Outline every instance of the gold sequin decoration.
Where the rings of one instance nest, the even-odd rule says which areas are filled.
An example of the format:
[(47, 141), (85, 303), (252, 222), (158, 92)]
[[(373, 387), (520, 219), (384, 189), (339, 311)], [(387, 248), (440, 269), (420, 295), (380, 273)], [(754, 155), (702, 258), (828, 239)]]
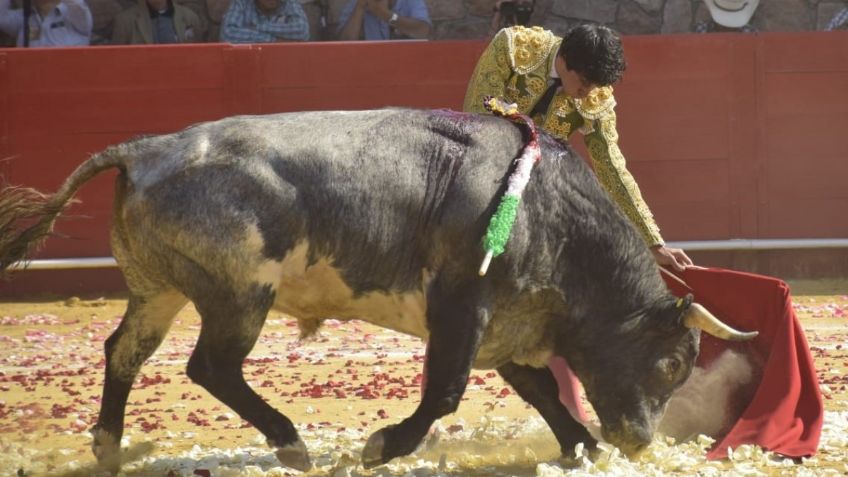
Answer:
[(507, 35), (509, 52), (513, 70), (518, 74), (523, 75), (540, 67), (548, 58), (551, 51), (551, 47), (557, 38), (550, 32), (538, 27), (526, 28), (521, 25), (505, 29)]
[(613, 114), (600, 120), (600, 125), (602, 134), (609, 141), (618, 143), (617, 142), (619, 138), (617, 131), (616, 120), (616, 116)]
[(564, 119), (551, 114), (547, 118), (542, 128), (559, 139), (567, 141), (571, 134), (572, 126), (570, 122)]
[[(598, 178), (620, 207), (641, 232), (649, 246), (663, 243), (659, 230), (631, 174), (627, 171), (624, 158), (617, 145), (618, 136), (614, 112), (615, 102), (612, 86), (594, 89), (583, 101), (568, 97), (560, 93), (555, 96), (544, 118), (537, 116), (544, 129), (558, 138), (566, 140), (576, 130), (581, 130)], [(517, 104), (520, 111), (527, 113), (538, 100), (546, 86), (549, 67), (545, 62), (554, 54), (560, 40), (551, 33), (537, 28), (513, 27), (500, 31), (481, 56), (470, 81), (463, 106), (464, 111), (486, 112), (481, 100), (486, 96), (499, 96)], [(521, 49), (523, 54), (515, 54)]]
[(526, 80), (526, 86), (529, 93), (534, 96), (539, 96), (543, 94), (547, 86), (546, 81), (540, 77), (532, 76), (528, 76)]
[(568, 97), (561, 93), (555, 95), (549, 107), (549, 111), (553, 114), (558, 116), (563, 117), (575, 111), (574, 104), (570, 101)]
[(483, 99), (487, 96), (503, 97), (508, 95), (505, 89), (511, 75), (511, 70), (505, 32), (501, 31), (493, 40), (480, 57), (468, 85), (463, 105), (463, 111), (482, 113), (487, 112), (483, 104)]
[(525, 112), (529, 112), (533, 105), (532, 97), (523, 95), (514, 100), (517, 104), (520, 111)]
[(613, 94), (613, 89), (610, 85), (593, 89), (585, 98), (580, 99), (574, 98), (575, 107), (583, 117), (591, 120), (598, 119), (612, 112), (616, 104)]

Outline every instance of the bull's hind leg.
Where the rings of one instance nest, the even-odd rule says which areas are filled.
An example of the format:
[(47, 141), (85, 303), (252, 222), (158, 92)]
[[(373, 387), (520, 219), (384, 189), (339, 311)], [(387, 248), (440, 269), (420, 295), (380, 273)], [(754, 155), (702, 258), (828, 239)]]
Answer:
[(117, 329), (105, 342), (106, 369), (102, 400), (98, 421), (93, 430), (93, 441), (92, 448), (100, 466), (111, 471), (118, 471), (120, 464), (120, 442), (123, 431), (125, 407), (132, 385), (144, 361), (151, 356), (161, 343), (170, 327), (177, 312), (187, 303), (187, 299), (180, 293), (172, 290), (144, 297), (136, 295), (130, 296), (126, 313)]
[(251, 292), (244, 293), (224, 292), (211, 294), (202, 301), (194, 300), (202, 316), (202, 327), (196, 347), (189, 361), (187, 372), (189, 377), (255, 427), (267, 437), (269, 445), (276, 448), (277, 457), (283, 465), (302, 471), (308, 470), (311, 465), (306, 447), (300, 438), (291, 420), (274, 409), (249, 387), (244, 378), (242, 366), (244, 360), (254, 346), (274, 298), (274, 294), (265, 287), (255, 286)]
[(587, 449), (594, 449), (597, 443), (591, 436), (584, 426), (577, 422), (559, 400), (559, 392), (556, 380), (549, 368), (536, 368), (509, 363), (498, 368), (499, 373), (516, 391), (520, 397), (537, 409), (540, 414), (550, 427), (560, 445), (563, 456), (571, 455), (576, 444), (583, 442)]
[(419, 405), (413, 414), (396, 425), (386, 427), (372, 434), (362, 452), (362, 459), (365, 467), (373, 467), (387, 462), (394, 458), (411, 454), (420, 443), (436, 419), (452, 413), (457, 409), (466, 387), (473, 359), (476, 355), (488, 316), (488, 310), (481, 304), (480, 291), (472, 286), (455, 286), (446, 294), (438, 283), (428, 296), (427, 316), (430, 333), (426, 363), (426, 387)]

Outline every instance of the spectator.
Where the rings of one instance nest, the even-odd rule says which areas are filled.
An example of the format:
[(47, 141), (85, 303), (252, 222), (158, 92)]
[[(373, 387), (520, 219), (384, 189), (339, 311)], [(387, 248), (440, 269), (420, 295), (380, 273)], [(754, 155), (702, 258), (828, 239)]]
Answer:
[(827, 31), (848, 30), (848, 7), (845, 7), (834, 15), (834, 16), (830, 21), (825, 29)]
[(703, 0), (709, 10), (712, 19), (697, 24), (694, 32), (701, 33), (724, 32), (734, 32), (757, 33), (756, 28), (749, 23), (759, 3), (759, 0)]
[(523, 26), (529, 26), (531, 16), (535, 6), (535, 0), (518, 0), (514, 1), (508, 0), (498, 0), (496, 4), (493, 8), (494, 14), (492, 20), (488, 37), (493, 37), (498, 31), (504, 28), (518, 25)]
[(173, 0), (137, 0), (137, 4), (122, 12), (115, 18), (112, 37), (112, 44), (156, 44), (198, 42), (203, 40), (205, 33), (201, 19), (188, 7), (174, 3)]
[(209, 2), (206, 0), (171, 0), (177, 4), (187, 8), (193, 12), (197, 16), (200, 21), (200, 27), (202, 32), (204, 32), (204, 36), (200, 37), (195, 40), (200, 42), (207, 41), (217, 41), (217, 31), (215, 31), (215, 36), (210, 38), (210, 34), (212, 27), (209, 12)]
[(223, 23), (223, 19), (226, 12), (230, 5), (231, 0), (191, 0), (194, 1), (200, 1), (207, 6), (207, 13), (206, 18), (208, 18), (207, 40), (209, 41), (216, 42), (220, 40), (220, 33)]
[[(93, 22), (91, 13), (84, 0), (32, 0), (32, 8), (29, 17), (29, 32), (28, 45), (35, 47), (80, 46), (90, 44)], [(10, 0), (0, 0), (0, 29), (7, 34), (17, 38), (16, 42), (17, 46), (25, 46), (24, 29), (24, 14), (23, 9), (11, 9)]]
[(349, 0), (343, 9), (339, 17), (338, 39), (346, 41), (367, 40), (416, 39), (425, 39), (430, 35), (431, 23), (427, 6), (423, 0)]
[(233, 0), (223, 18), (220, 36), (222, 42), (237, 43), (261, 43), (287, 41), (307, 41), (309, 37), (309, 31), (308, 20), (299, 0)]

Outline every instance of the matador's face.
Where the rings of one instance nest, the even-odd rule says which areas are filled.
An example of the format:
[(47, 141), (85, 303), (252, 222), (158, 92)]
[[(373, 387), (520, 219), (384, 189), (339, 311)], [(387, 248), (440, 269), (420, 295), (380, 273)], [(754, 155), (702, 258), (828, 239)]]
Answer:
[(574, 98), (581, 99), (585, 97), (597, 86), (587, 80), (577, 72), (573, 70), (569, 70), (567, 66), (567, 60), (562, 56), (557, 56), (555, 63), (555, 69), (561, 80), (563, 90), (567, 96)]

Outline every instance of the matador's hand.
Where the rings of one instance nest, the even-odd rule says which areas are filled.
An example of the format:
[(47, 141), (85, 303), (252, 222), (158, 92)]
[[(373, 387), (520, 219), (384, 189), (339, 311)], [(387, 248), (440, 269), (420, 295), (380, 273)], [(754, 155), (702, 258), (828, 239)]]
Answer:
[(682, 271), (688, 267), (694, 266), (695, 265), (682, 249), (667, 247), (664, 245), (659, 245), (650, 248), (657, 263), (662, 266), (670, 266), (677, 271)]

